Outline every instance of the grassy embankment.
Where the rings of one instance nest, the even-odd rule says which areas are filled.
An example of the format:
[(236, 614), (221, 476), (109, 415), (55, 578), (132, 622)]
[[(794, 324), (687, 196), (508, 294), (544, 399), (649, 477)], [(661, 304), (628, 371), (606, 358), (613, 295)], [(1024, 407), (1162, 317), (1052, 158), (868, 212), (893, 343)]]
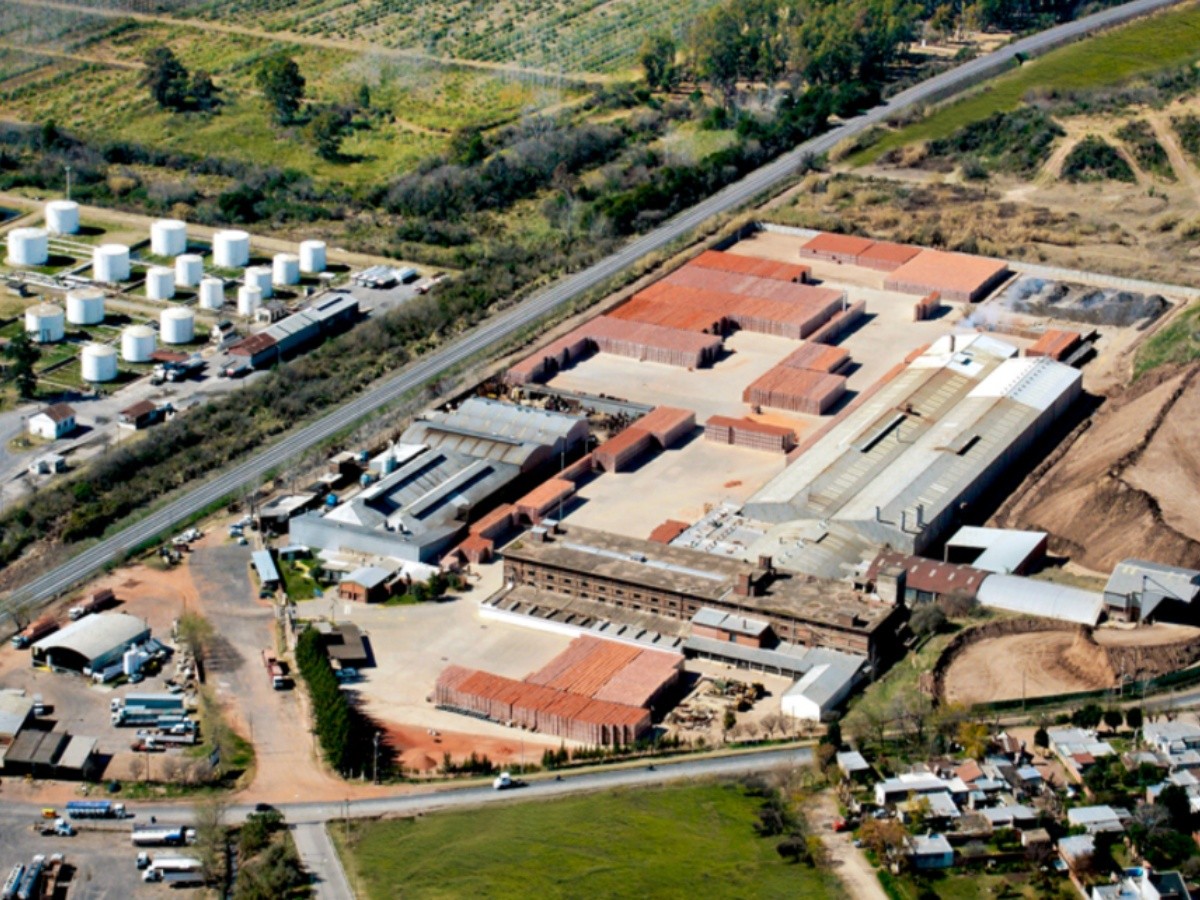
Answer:
[(362, 897), (391, 898), (399, 887), (407, 897), (549, 897), (590, 896), (804, 897), (814, 900), (839, 896), (832, 878), (816, 869), (784, 862), (774, 849), (778, 839), (759, 838), (753, 830), (760, 801), (736, 785), (697, 784), (680, 787), (596, 794), (544, 802), (521, 803), (407, 819), (351, 824), (348, 836), (339, 824), (330, 827)]
[(1180, 65), (1200, 59), (1200, 5), (1191, 4), (1058, 49), (992, 81), (981, 91), (937, 109), (927, 117), (903, 128), (886, 134), (876, 143), (851, 156), (848, 161), (855, 166), (871, 164), (889, 151), (917, 142), (946, 137), (963, 127), (998, 112), (1013, 110), (1031, 93), (1052, 90), (1060, 94), (1115, 85), (1136, 76)]

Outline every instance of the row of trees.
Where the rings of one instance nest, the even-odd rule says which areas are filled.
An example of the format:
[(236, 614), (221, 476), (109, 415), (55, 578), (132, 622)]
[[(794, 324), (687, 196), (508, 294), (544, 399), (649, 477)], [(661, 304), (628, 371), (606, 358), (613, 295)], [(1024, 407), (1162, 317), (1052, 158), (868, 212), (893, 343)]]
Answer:
[(297, 668), (307, 684), (314, 712), (317, 739), (328, 763), (346, 778), (354, 774), (374, 773), (377, 767), (379, 777), (384, 777), (393, 770), (393, 756), (389, 747), (377, 744), (379, 733), (365, 716), (351, 705), (345, 692), (341, 689), (324, 648), (321, 636), (314, 628), (307, 627), (298, 636), (295, 651)]

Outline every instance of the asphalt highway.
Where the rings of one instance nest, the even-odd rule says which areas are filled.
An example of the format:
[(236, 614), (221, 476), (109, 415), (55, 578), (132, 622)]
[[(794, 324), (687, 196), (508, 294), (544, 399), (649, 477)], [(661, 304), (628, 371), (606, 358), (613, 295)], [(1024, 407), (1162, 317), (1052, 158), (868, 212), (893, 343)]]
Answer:
[(717, 215), (741, 207), (792, 175), (807, 158), (819, 156), (841, 142), (904, 110), (944, 98), (1008, 68), (1018, 56), (1033, 56), (1083, 35), (1174, 4), (1181, 0), (1136, 0), (1019, 40), (993, 53), (974, 59), (900, 93), (887, 102), (805, 143), (678, 215), (587, 269), (563, 279), (492, 319), (435, 353), (408, 366), (393, 377), (260, 452), (248, 460), (213, 477), (134, 524), (96, 544), (46, 574), (20, 587), (0, 608), (5, 613), (18, 603), (41, 603), (65, 591), (107, 563), (217, 501), (261, 480), (268, 471), (281, 465), (485, 349), (504, 340)]
[[(356, 800), (283, 803), (274, 805), (290, 824), (322, 823), (350, 818), (376, 817), (386, 814), (412, 815), (446, 809), (477, 807), (497, 802), (530, 801), (563, 797), (582, 792), (629, 787), (643, 787), (698, 778), (733, 777), (810, 764), (814, 756), (809, 748), (787, 748), (719, 756), (663, 761), (641, 767), (600, 769), (577, 774), (563, 773), (560, 781), (544, 775), (533, 777), (526, 786), (499, 791), (488, 785), (468, 787), (445, 786), (420, 792)], [(162, 822), (179, 823), (191, 821), (191, 805), (184, 801), (172, 803), (127, 803), (134, 824), (147, 824), (152, 815)], [(43, 804), (0, 803), (0, 824), (39, 819)], [(230, 805), (224, 819), (231, 824), (240, 822), (255, 809), (253, 804)], [(83, 824), (109, 830), (128, 831), (130, 820), (103, 820)]]

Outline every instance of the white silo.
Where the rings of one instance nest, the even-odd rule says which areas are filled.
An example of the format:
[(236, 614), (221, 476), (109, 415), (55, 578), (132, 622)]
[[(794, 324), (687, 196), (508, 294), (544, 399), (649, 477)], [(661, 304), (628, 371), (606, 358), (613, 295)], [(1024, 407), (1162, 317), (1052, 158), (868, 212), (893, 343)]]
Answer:
[(103, 323), (105, 316), (105, 295), (101, 290), (94, 288), (79, 288), (67, 292), (66, 299), (66, 318), (69, 323), (77, 325), (94, 325)]
[(121, 342), (122, 346), (121, 355), (126, 362), (144, 363), (149, 361), (156, 348), (155, 331), (149, 325), (133, 325), (124, 329)]
[(171, 300), (175, 294), (175, 273), (172, 268), (153, 266), (148, 270), (146, 278), (146, 295), (149, 299), (158, 300)]
[(318, 274), (326, 270), (326, 242), (317, 240), (305, 240), (299, 244), (299, 265), (302, 272), (308, 274)]
[(203, 258), (196, 254), (184, 254), (177, 257), (175, 263), (175, 284), (180, 287), (196, 287), (200, 282), (203, 275)]
[(116, 379), (118, 370), (117, 350), (112, 346), (95, 343), (90, 343), (84, 346), (81, 356), (81, 368), (83, 380), (91, 383), (108, 382)]
[(7, 261), (10, 265), (21, 266), (44, 266), (48, 260), (49, 252), (47, 230), (39, 228), (16, 228), (9, 232), (7, 238)]
[(25, 312), (25, 330), (33, 341), (39, 343), (51, 343), (63, 340), (65, 333), (65, 321), (63, 308), (51, 303), (44, 303), (28, 308)]
[(66, 235), (78, 233), (80, 225), (79, 205), (75, 202), (68, 200), (56, 200), (48, 202), (45, 206), (45, 216), (46, 228), (51, 234)]
[(157, 256), (174, 257), (187, 252), (187, 227), (185, 222), (173, 219), (160, 219), (151, 224), (151, 252)]
[(190, 309), (179, 307), (172, 307), (162, 311), (160, 318), (160, 333), (164, 344), (185, 344), (191, 342), (194, 337), (194, 331), (195, 313)]
[(93, 276), (94, 280), (107, 283), (116, 283), (128, 280), (130, 273), (130, 251), (128, 246), (117, 244), (105, 244), (95, 248), (93, 255)]
[(250, 285), (244, 285), (238, 290), (237, 307), (237, 312), (239, 316), (252, 317), (261, 304), (262, 298), (262, 292), (260, 288)]
[(300, 273), (299, 258), (293, 254), (280, 253), (273, 256), (272, 279), (275, 285), (295, 285), (300, 283)]
[(247, 232), (239, 230), (223, 230), (216, 233), (213, 239), (213, 264), (219, 268), (236, 268), (245, 266), (249, 263), (250, 247), (250, 237)]
[(199, 286), (199, 306), (204, 309), (215, 310), (221, 309), (225, 302), (224, 283), (220, 278), (206, 277), (201, 280)]

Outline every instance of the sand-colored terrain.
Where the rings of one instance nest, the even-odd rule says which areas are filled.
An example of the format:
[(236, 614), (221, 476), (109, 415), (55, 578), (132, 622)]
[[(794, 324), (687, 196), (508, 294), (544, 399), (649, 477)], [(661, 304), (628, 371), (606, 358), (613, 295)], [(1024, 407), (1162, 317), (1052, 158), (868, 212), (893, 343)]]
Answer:
[(1187, 440), (1198, 407), (1193, 385), (1200, 367), (1194, 366), (1182, 370), (1156, 372), (1111, 397), (1093, 418), (1092, 424), (1052, 465), (1034, 474), (995, 518), (996, 525), (1049, 531), (1057, 551), (1098, 572), (1107, 572), (1122, 559), (1136, 556), (1200, 569), (1200, 517), (1190, 499), (1200, 465), (1195, 447)]
[(945, 698), (947, 702), (970, 704), (1025, 696), (1029, 698), (1109, 687), (1112, 682), (1112, 675), (1103, 658), (1080, 647), (1078, 634), (1068, 631), (1010, 635), (984, 640), (969, 646), (955, 658), (945, 678)]

